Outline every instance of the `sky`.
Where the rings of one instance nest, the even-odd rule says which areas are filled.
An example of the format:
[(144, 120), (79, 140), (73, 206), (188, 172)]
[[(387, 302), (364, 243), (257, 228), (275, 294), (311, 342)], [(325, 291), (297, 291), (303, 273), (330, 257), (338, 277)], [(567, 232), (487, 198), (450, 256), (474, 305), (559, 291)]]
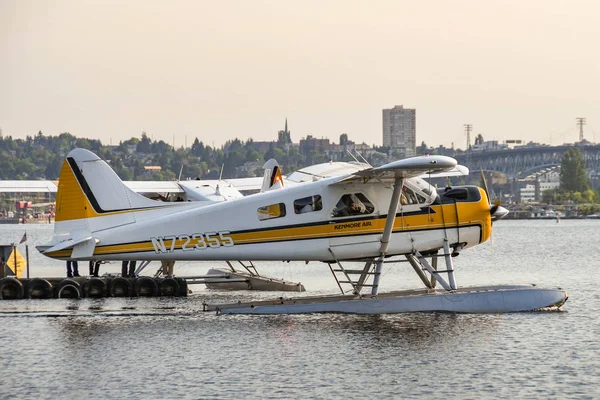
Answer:
[(230, 139), (275, 141), (287, 118), (294, 143), (309, 135), (338, 142), (343, 132), (356, 142), (382, 145), (382, 109), (400, 105), (417, 110), (417, 145), (466, 147), (465, 124), (473, 124), (472, 137), (481, 133), (485, 140), (519, 139), (556, 145), (578, 141), (576, 117), (586, 117), (585, 139), (600, 142), (600, 54), (597, 43), (600, 33), (600, 3), (596, 1), (517, 0), (389, 1), (304, 1), (100, 0), (0, 0), (0, 127), (5, 137), (23, 138), (41, 131), (48, 136), (67, 132), (113, 145), (146, 132), (150, 138), (181, 146), (190, 146), (195, 138), (218, 147)]

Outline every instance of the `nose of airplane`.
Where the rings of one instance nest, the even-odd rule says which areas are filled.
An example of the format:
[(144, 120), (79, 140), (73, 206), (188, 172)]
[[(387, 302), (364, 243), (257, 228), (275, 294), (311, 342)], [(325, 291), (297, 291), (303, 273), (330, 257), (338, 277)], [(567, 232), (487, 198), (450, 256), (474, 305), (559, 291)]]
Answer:
[(497, 205), (492, 205), (490, 208), (490, 212), (492, 219), (492, 221), (496, 221), (501, 219), (505, 217), (509, 212), (509, 210), (501, 206)]

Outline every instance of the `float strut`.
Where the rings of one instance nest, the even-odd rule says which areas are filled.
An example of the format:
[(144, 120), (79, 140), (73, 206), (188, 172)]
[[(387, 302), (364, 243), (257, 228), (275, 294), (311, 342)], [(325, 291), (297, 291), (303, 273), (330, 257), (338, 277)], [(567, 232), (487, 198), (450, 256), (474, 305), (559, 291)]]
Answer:
[[(437, 271), (437, 260), (438, 262), (437, 252), (436, 254), (432, 256), (432, 268)], [(435, 289), (437, 285), (437, 281), (435, 277), (435, 274), (432, 274), (430, 284), (431, 282), (431, 288)]]
[(454, 267), (449, 245), (447, 239), (445, 239), (444, 242), (444, 254), (446, 263), (446, 267), (448, 272), (448, 278), (450, 286), (453, 290), (456, 290), (456, 286), (454, 274)]
[(404, 184), (404, 178), (399, 177), (395, 179), (393, 192), (389, 207), (384, 230), (381, 241), (380, 255), (376, 262), (376, 265), (373, 283), (372, 294), (373, 296), (377, 295), (379, 282), (381, 273), (381, 269), (385, 255), (386, 255), (394, 224), (396, 214), (398, 207), (401, 191)]

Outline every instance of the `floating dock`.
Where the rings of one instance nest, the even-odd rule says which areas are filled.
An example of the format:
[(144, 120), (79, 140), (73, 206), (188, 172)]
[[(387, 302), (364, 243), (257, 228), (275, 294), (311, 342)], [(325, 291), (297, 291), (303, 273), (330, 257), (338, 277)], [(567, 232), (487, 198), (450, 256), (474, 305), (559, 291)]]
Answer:
[(60, 278), (44, 278), (22, 279), (10, 276), (0, 279), (0, 300), (27, 299), (74, 298), (132, 297), (187, 296), (188, 292), (188, 287), (185, 279), (172, 277), (159, 278), (149, 277), (127, 278), (118, 276), (88, 277)]
[(29, 299), (71, 298), (135, 297), (187, 296), (189, 292), (188, 285), (197, 284), (205, 284), (209, 289), (230, 290), (255, 290), (304, 292), (305, 288), (302, 284), (245, 272), (211, 269), (207, 275), (183, 277), (141, 277), (133, 278), (117, 276), (58, 278), (44, 278), (22, 279), (11, 276), (0, 278), (0, 300)]

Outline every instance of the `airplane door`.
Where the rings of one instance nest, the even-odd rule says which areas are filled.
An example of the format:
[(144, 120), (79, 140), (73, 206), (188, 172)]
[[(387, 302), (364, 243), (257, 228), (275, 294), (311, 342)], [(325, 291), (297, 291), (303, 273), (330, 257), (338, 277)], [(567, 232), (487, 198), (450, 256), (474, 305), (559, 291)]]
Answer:
[(377, 227), (377, 222), (375, 219), (375, 208), (373, 204), (363, 193), (356, 192), (354, 193), (346, 193), (341, 195), (331, 213), (330, 217), (334, 223), (330, 225), (331, 232), (330, 233), (329, 246), (336, 256), (340, 258), (358, 258), (370, 256), (378, 252), (381, 244), (381, 235)]

